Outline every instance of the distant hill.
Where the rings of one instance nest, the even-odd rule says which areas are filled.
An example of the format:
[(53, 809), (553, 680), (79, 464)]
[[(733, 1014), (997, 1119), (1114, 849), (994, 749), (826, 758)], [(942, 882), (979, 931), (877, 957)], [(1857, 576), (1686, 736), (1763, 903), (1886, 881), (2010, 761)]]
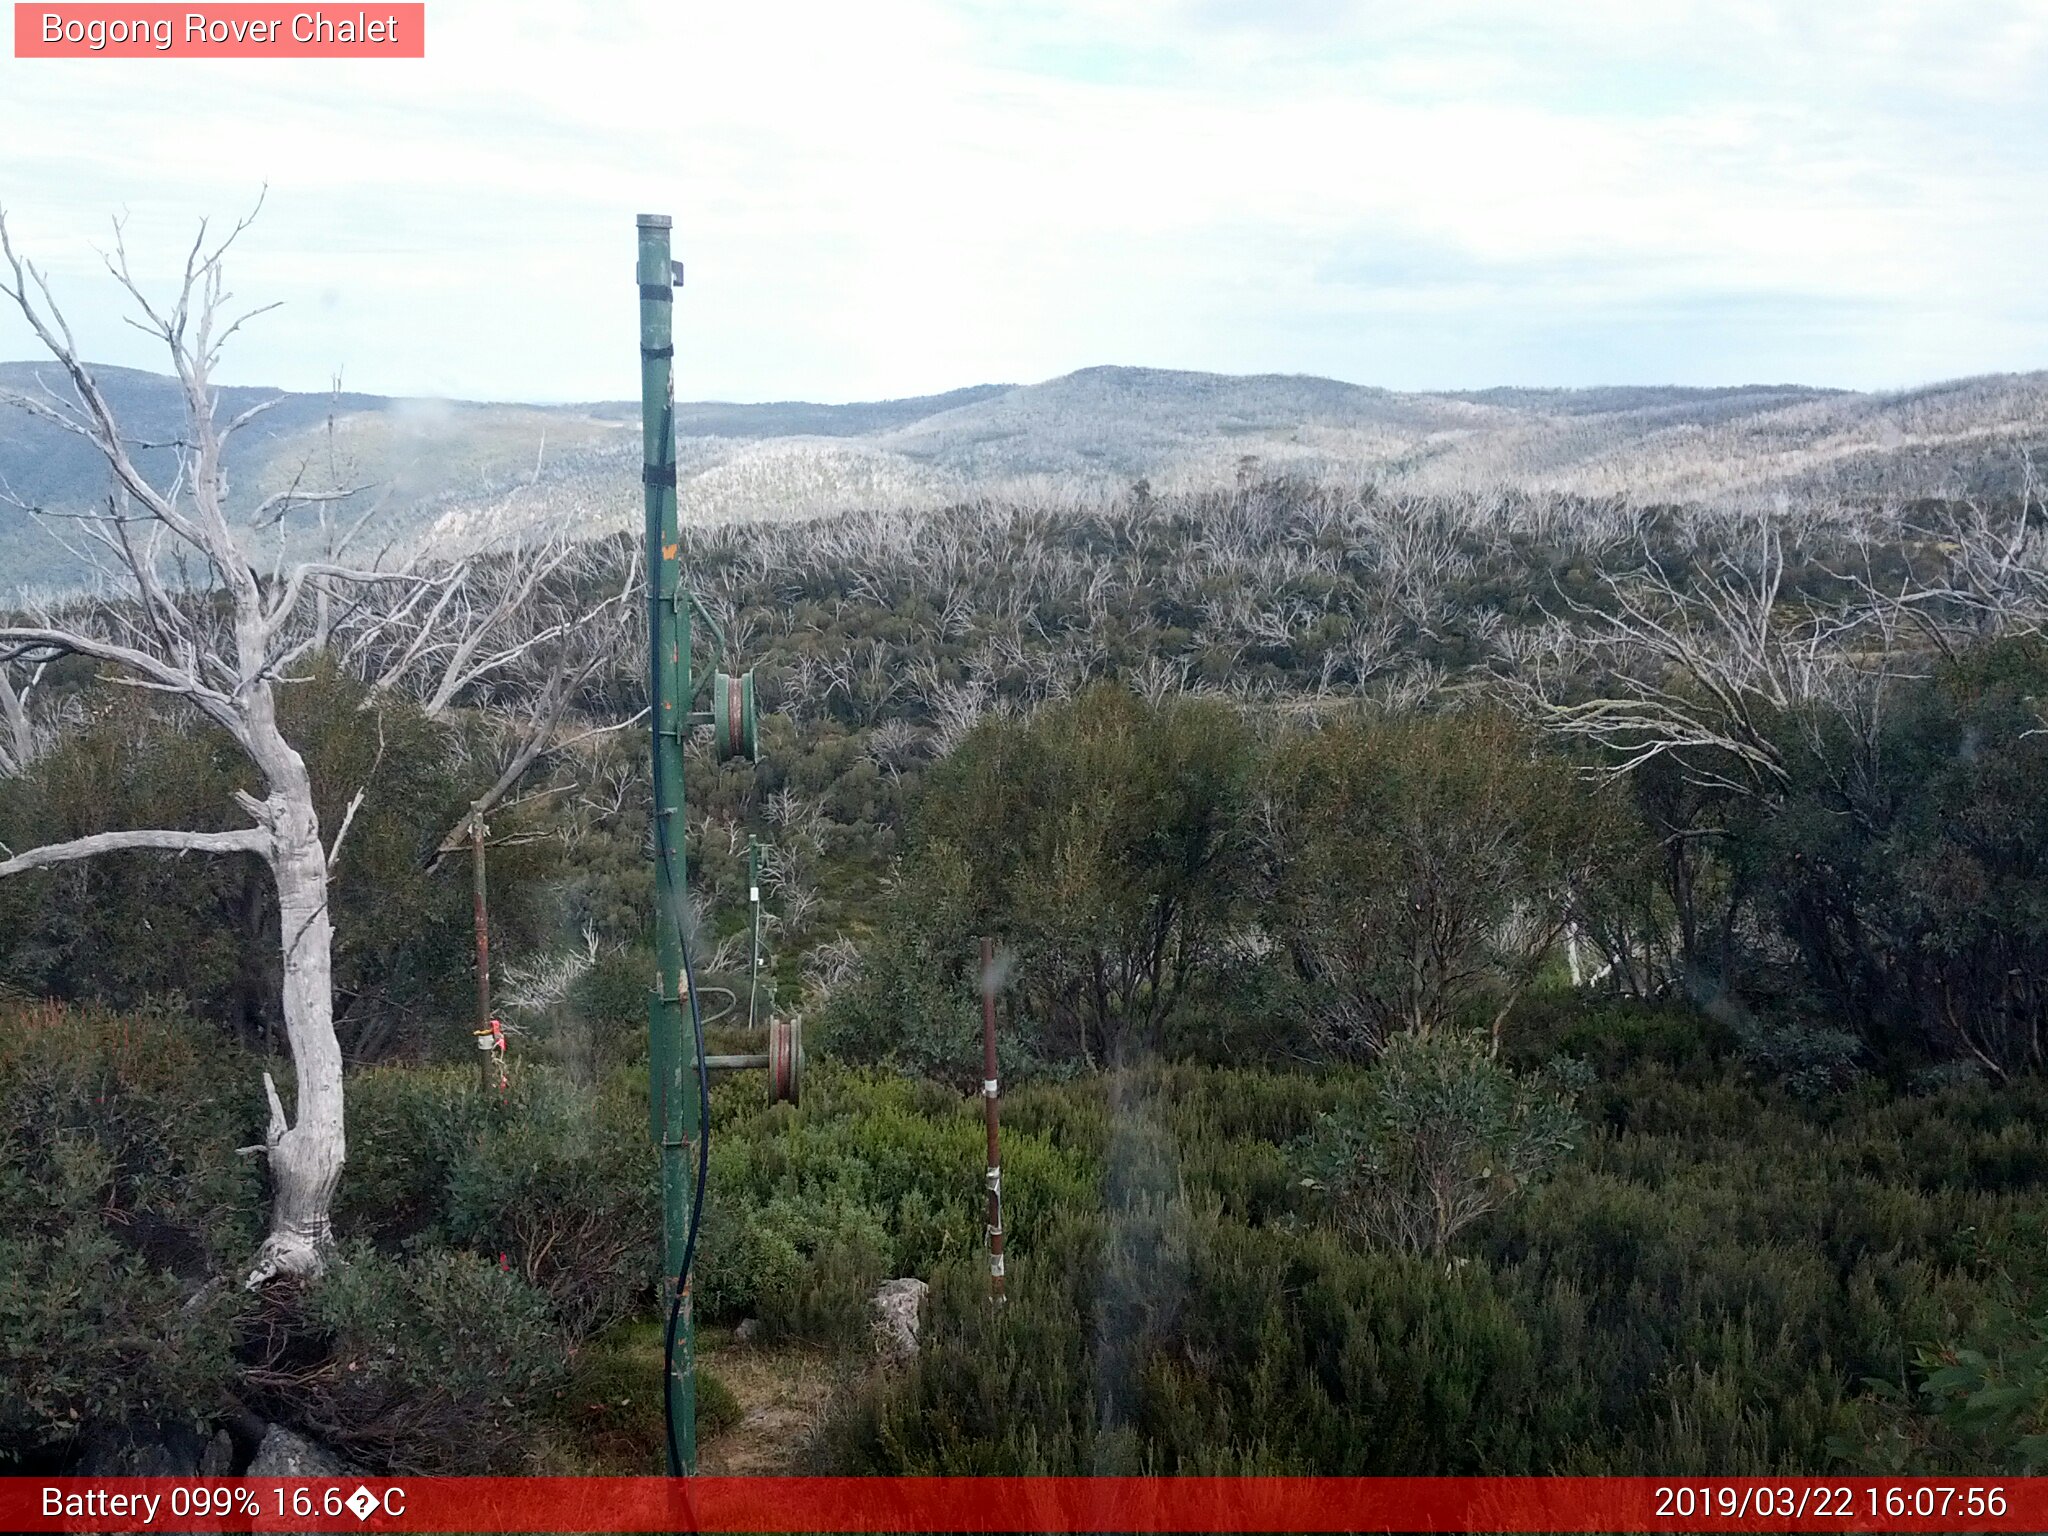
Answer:
[[(982, 385), (927, 397), (852, 404), (679, 402), (680, 496), (686, 519), (801, 517), (861, 508), (936, 507), (985, 495), (1106, 495), (1143, 476), (1160, 489), (1233, 481), (1241, 470), (1377, 483), (1387, 490), (1442, 494), (1505, 487), (1654, 501), (1767, 502), (1781, 494), (1897, 498), (1979, 488), (2011, 477), (2018, 443), (2048, 450), (2048, 373), (1980, 377), (1884, 395), (1775, 384), (1726, 389), (1617, 387), (1577, 390), (1499, 388), (1467, 393), (1400, 393), (1303, 375), (1238, 376), (1101, 366), (1029, 386)], [(593, 533), (633, 525), (640, 505), (637, 401), (552, 406), (396, 399), (350, 394), (291, 394), (238, 438), (229, 459), (233, 503), (243, 511), (289, 483), (370, 485), (387, 498), (383, 537), (455, 548), (503, 542), (534, 526), (565, 522)], [(0, 411), (0, 482), (17, 499), (60, 513), (89, 510), (106, 496), (106, 474), (85, 444), (18, 411)], [(0, 506), (0, 592), (75, 584), (82, 572), (58, 542), (17, 508)], [(181, 407), (175, 381), (130, 369), (95, 370), (113, 407), (140, 440), (173, 435)], [(49, 364), (0, 364), (0, 388), (65, 391), (61, 373)], [(223, 391), (222, 412), (233, 413), (275, 392), (241, 387)], [(311, 547), (313, 517), (303, 514), (280, 535), (295, 547)], [(143, 452), (144, 464), (164, 465), (162, 449)]]

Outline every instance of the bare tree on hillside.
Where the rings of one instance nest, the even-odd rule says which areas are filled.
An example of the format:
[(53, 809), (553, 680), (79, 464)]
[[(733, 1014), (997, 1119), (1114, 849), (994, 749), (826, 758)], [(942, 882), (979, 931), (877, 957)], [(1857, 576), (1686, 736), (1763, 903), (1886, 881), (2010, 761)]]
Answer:
[[(1704, 845), (1726, 830), (1716, 800), (1770, 803), (1793, 787), (1795, 742), (1853, 808), (1852, 781), (1879, 741), (1889, 682), (1907, 665), (1899, 647), (1900, 609), (1854, 587), (1828, 601), (1788, 598), (1783, 521), (1765, 515), (1731, 549), (1677, 574), (1650, 556), (1633, 572), (1603, 575), (1605, 607), (1568, 602), (1575, 624), (1556, 617), (1517, 646), (1517, 670), (1500, 680), (1533, 722), (1560, 738), (1604, 751), (1603, 773), (1621, 777), (1663, 758), (1687, 788), (1650, 816), (1663, 845), (1663, 886), (1677, 912), (1678, 949), (1690, 962), (1700, 951), (1705, 920), (1700, 881)], [(1596, 920), (1583, 929), (1626, 974), (1636, 948), (1653, 954), (1666, 941), (1649, 930), (1631, 934)], [(1742, 897), (1740, 885), (1718, 898), (1723, 974)], [(1851, 724), (1846, 743), (1824, 727), (1829, 719)]]
[[(498, 555), (467, 557), (408, 588), (374, 592), (335, 628), (334, 646), (343, 664), (375, 691), (415, 698), (430, 719), (448, 719), (460, 709), (486, 704), (499, 733), (495, 775), (474, 806), (486, 814), (506, 799), (535, 768), (593, 737), (643, 720), (646, 710), (578, 730), (568, 728), (569, 717), (594, 694), (630, 675), (636, 683), (645, 645), (640, 550), (630, 545), (622, 561), (604, 541), (578, 542), (562, 527)], [(437, 850), (448, 853), (466, 837), (467, 816), (448, 829)]]
[[(31, 664), (67, 653), (95, 658), (132, 686), (184, 700), (231, 738), (262, 777), (265, 795), (235, 795), (248, 824), (226, 830), (142, 829), (108, 832), (8, 853), (1, 876), (122, 849), (255, 855), (273, 874), (281, 916), (284, 1017), (296, 1074), (296, 1119), (288, 1119), (273, 1082), (264, 1074), (271, 1116), (265, 1139), (274, 1190), (270, 1231), (249, 1277), (252, 1285), (278, 1272), (317, 1273), (331, 1235), (329, 1205), (346, 1155), (340, 1053), (333, 1029), (328, 878), (347, 831), (347, 818), (329, 841), (322, 833), (306, 763), (278, 726), (276, 686), (307, 645), (289, 637), (309, 580), (375, 582), (381, 573), (300, 565), (281, 583), (265, 583), (239, 545), (227, 511), (226, 446), (264, 407), (220, 421), (212, 375), (222, 346), (247, 317), (228, 319), (221, 261), (248, 220), (209, 247), (205, 227), (189, 253), (173, 303), (161, 308), (143, 293), (118, 242), (106, 264), (139, 309), (137, 324), (165, 344), (183, 397), (187, 436), (175, 445), (176, 469), (168, 484), (154, 483), (135, 463), (135, 443), (117, 422), (41, 272), (17, 254), (0, 215), (1, 288), (69, 379), (72, 398), (10, 394), (8, 402), (90, 443), (105, 460), (118, 490), (109, 514), (80, 526), (129, 577), (128, 606), (88, 603), (45, 621), (0, 626), (0, 657)], [(218, 603), (195, 603), (165, 582), (165, 563), (176, 558), (199, 572)]]
[[(187, 704), (232, 741), (260, 778), (261, 794), (234, 794), (243, 824), (216, 831), (138, 827), (0, 853), (0, 877), (125, 849), (254, 856), (270, 871), (280, 911), (283, 1016), (297, 1087), (290, 1117), (268, 1073), (263, 1076), (270, 1117), (263, 1144), (273, 1188), (269, 1230), (246, 1279), (252, 1287), (278, 1274), (319, 1274), (331, 1239), (330, 1207), (346, 1156), (341, 1054), (334, 1029), (329, 885), (366, 789), (359, 787), (334, 829), (322, 828), (305, 759), (278, 723), (278, 693), (298, 666), (343, 644), (359, 655), (424, 661), (431, 686), (406, 688), (434, 709), (527, 668), (516, 688), (536, 743), (512, 751), (511, 779), (551, 747), (563, 704), (598, 670), (608, 638), (604, 624), (585, 625), (532, 599), (567, 556), (501, 561), (486, 583), (466, 564), (429, 572), (317, 560), (286, 564), (283, 539), (267, 574), (259, 572), (230, 513), (225, 450), (275, 399), (223, 420), (213, 376), (224, 344), (256, 311), (231, 318), (222, 261), (250, 218), (212, 245), (203, 223), (168, 305), (153, 302), (133, 276), (118, 232), (105, 264), (137, 310), (133, 323), (165, 347), (182, 398), (184, 422), (174, 443), (143, 445), (118, 422), (42, 273), (16, 251), (0, 211), (0, 288), (62, 371), (68, 390), (0, 394), (3, 401), (87, 442), (105, 462), (114, 486), (105, 513), (66, 520), (74, 547), (92, 557), (104, 580), (101, 595), (0, 626), (0, 754), (18, 768), (40, 739), (26, 702), (39, 667), (68, 654), (103, 663), (110, 680)], [(310, 490), (297, 482), (256, 506), (246, 531), (258, 536), (295, 508), (349, 500), (354, 489)], [(152, 478), (137, 462), (145, 445), (171, 450), (170, 471)], [(404, 669), (375, 681), (405, 683)]]
[(1780, 598), (1786, 568), (1782, 537), (1774, 523), (1759, 518), (1750, 547), (1678, 578), (1652, 558), (1631, 574), (1604, 577), (1611, 609), (1570, 604), (1586, 629), (1578, 637), (1579, 659), (1601, 665), (1608, 685), (1601, 696), (1565, 702), (1550, 696), (1556, 677), (1541, 670), (1510, 683), (1537, 722), (1552, 732), (1613, 751), (1612, 772), (1622, 775), (1659, 756), (1673, 755), (1688, 778), (1705, 787), (1752, 796), (1783, 786), (1788, 772), (1773, 727), (1782, 714), (1817, 698), (1843, 703), (1866, 668), (1850, 659), (1846, 640), (1873, 617), (1862, 605), (1809, 614), (1792, 613)]
[(2040, 633), (2048, 624), (2048, 537), (2043, 537), (2048, 504), (2031, 451), (2023, 444), (2014, 445), (2019, 490), (2010, 503), (1967, 497), (1938, 503), (1926, 525), (1898, 528), (1907, 571), (1932, 562), (1936, 568), (1905, 576), (1896, 586), (1882, 587), (1866, 573), (1853, 578), (1872, 603), (1951, 660), (1973, 644), (1999, 635)]

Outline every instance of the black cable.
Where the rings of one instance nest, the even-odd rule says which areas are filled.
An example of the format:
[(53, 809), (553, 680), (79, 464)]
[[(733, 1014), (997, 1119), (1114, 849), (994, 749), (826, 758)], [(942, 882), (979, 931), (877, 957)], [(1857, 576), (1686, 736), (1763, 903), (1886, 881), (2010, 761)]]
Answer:
[(670, 1475), (680, 1475), (681, 1460), (676, 1428), (673, 1357), (683, 1298), (694, 1260), (706, 1190), (711, 1114), (704, 1029), (690, 949), (678, 912), (682, 887), (676, 875), (665, 819), (657, 809), (657, 844), (670, 889), (678, 898), (675, 926), (683, 959), (685, 983), (690, 1003), (699, 1093), (700, 1120), (695, 1191), (681, 1264), (675, 1279), (665, 1328), (663, 1366), (665, 1427)]
[[(659, 708), (650, 708), (655, 835), (657, 855), (673, 901), (666, 916), (674, 924), (690, 1006), (700, 1104), (697, 1168), (690, 1220), (679, 1271), (675, 1275), (664, 1334), (663, 1399), (669, 1475), (682, 1475), (676, 1424), (673, 1358), (682, 1302), (694, 1260), (706, 1190), (711, 1112), (704, 1029), (690, 948), (681, 917), (683, 882), (676, 869), (667, 817), (672, 808), (661, 805), (662, 718)], [(660, 701), (660, 658), (663, 626), (660, 597), (655, 594), (650, 613), (649, 696), (651, 706)], [(649, 584), (658, 582), (650, 548)], [(671, 615), (687, 623), (687, 615), (675, 615)]]
[(706, 984), (702, 989), (705, 994), (724, 995), (728, 998), (728, 1004), (721, 1010), (705, 1018), (704, 1023), (707, 1030), (722, 1023), (737, 1010), (737, 998), (735, 989)]

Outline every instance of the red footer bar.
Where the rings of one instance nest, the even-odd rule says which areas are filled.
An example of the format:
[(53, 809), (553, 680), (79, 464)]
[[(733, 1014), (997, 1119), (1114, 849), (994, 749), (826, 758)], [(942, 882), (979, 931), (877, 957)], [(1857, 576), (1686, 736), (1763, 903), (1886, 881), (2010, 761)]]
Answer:
[(0, 1528), (8, 1531), (289, 1532), (1268, 1532), (2048, 1531), (2048, 1479), (1694, 1478), (629, 1478), (45, 1479), (0, 1477)]

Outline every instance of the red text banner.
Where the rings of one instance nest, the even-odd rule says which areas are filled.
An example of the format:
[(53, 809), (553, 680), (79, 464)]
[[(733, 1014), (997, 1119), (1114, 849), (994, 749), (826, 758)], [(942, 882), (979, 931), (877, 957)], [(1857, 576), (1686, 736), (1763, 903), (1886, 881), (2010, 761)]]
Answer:
[(2048, 1528), (2048, 1478), (1737, 1478), (574, 1478), (96, 1479), (0, 1477), (0, 1528), (8, 1531), (279, 1532), (1376, 1532), (2040, 1531)]
[(103, 3), (20, 3), (14, 4), (14, 51), (17, 58), (284, 58), (333, 57), (418, 58), (425, 57), (425, 3), (391, 3), (319, 6), (265, 3), (137, 4)]

